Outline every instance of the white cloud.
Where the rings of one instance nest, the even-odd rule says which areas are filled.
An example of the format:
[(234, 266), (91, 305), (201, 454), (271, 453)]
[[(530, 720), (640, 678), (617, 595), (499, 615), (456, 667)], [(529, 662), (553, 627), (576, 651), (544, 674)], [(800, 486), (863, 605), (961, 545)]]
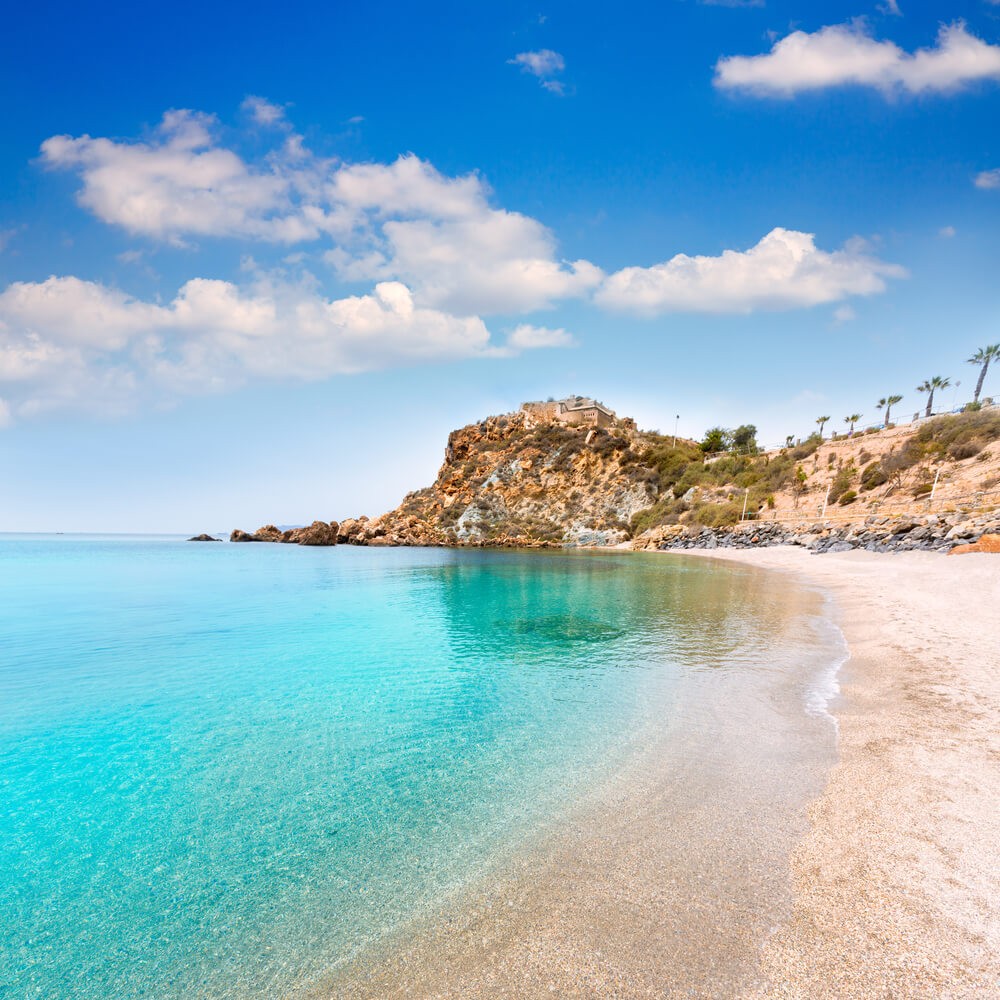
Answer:
[(855, 320), (857, 315), (854, 309), (848, 305), (841, 305), (834, 310), (833, 317), (836, 325), (842, 325)]
[(949, 239), (954, 237), (957, 231), (954, 226), (949, 225), (942, 227), (939, 231), (939, 235), (943, 238)]
[(7, 247), (12, 239), (17, 235), (17, 228), (9, 228), (7, 229), (0, 229), (0, 252), (3, 252)]
[(314, 175), (296, 166), (297, 144), (291, 141), (259, 169), (251, 169), (235, 152), (215, 146), (212, 134), (214, 117), (185, 110), (167, 112), (149, 142), (122, 142), (104, 138), (53, 136), (41, 145), (42, 160), (48, 167), (79, 170), (84, 184), (77, 200), (101, 220), (124, 228), (131, 233), (180, 242), (187, 236), (239, 236), (293, 243), (318, 236), (317, 221), (296, 204), (296, 197), (316, 183)]
[(974, 182), (976, 187), (983, 189), (990, 190), (1000, 189), (1000, 167), (980, 172), (975, 178)]
[(182, 393), (221, 391), (255, 378), (312, 380), (405, 364), (473, 357), (502, 356), (531, 348), (567, 346), (571, 341), (564, 331), (520, 326), (505, 344), (494, 344), (485, 323), (478, 316), (460, 316), (419, 305), (407, 285), (394, 281), (379, 282), (370, 293), (327, 300), (307, 284), (290, 284), (263, 276), (247, 288), (216, 279), (195, 278), (185, 283), (167, 306), (141, 301), (120, 291), (70, 276), (34, 283), (16, 282), (0, 293), (0, 381), (11, 409), (20, 417), (65, 405), (123, 413), (142, 401), (166, 400)]
[(832, 253), (817, 249), (813, 235), (777, 227), (747, 251), (726, 250), (719, 256), (689, 256), (681, 253), (663, 263), (649, 267), (628, 267), (609, 276), (595, 295), (596, 302), (609, 308), (649, 315), (679, 311), (717, 313), (748, 313), (755, 310), (786, 310), (833, 302), (855, 295), (868, 295), (885, 290), (885, 278), (905, 276), (903, 268), (879, 261), (854, 242)]
[(526, 324), (519, 324), (510, 334), (507, 341), (509, 346), (516, 350), (556, 347), (566, 347), (573, 346), (575, 342), (572, 336), (563, 328), (554, 329)]
[(539, 79), (540, 85), (545, 89), (560, 96), (565, 95), (565, 83), (557, 78), (565, 69), (565, 61), (563, 56), (559, 53), (549, 49), (524, 52), (518, 54), (507, 62), (520, 67), (522, 71)]
[(542, 50), (523, 52), (518, 54), (508, 61), (511, 64), (520, 66), (523, 71), (540, 78), (547, 78), (562, 72), (565, 68), (565, 59), (560, 53), (547, 49)]
[(9, 426), (12, 420), (10, 407), (6, 400), (0, 397), (0, 429)]
[(276, 126), (285, 124), (285, 108), (258, 96), (250, 95), (241, 103), (241, 108), (248, 113), (257, 124), (264, 126)]
[(345, 231), (349, 230), (356, 239), (345, 239), (325, 257), (342, 279), (352, 281), (398, 278), (411, 286), (422, 302), (452, 311), (491, 314), (526, 312), (550, 306), (555, 300), (585, 295), (601, 280), (601, 271), (585, 260), (568, 263), (557, 260), (555, 238), (545, 226), (529, 216), (490, 207), (488, 186), (475, 174), (449, 179), (415, 156), (405, 156), (388, 165), (370, 164), (343, 167), (332, 176), (329, 188), (330, 201), (340, 207), (335, 214)]
[(881, 13), (892, 16), (902, 16), (902, 12), (900, 8), (897, 0), (885, 0), (885, 2), (878, 4), (877, 8)]
[(1000, 78), (1000, 46), (990, 45), (968, 32), (961, 21), (940, 27), (936, 46), (907, 53), (890, 41), (878, 41), (871, 37), (863, 20), (848, 24), (823, 27), (814, 33), (796, 31), (775, 43), (769, 53), (756, 56), (721, 57), (716, 66), (715, 83), (719, 88), (744, 90), (758, 95), (788, 97), (800, 92), (844, 85), (870, 86), (885, 92), (903, 91), (913, 94), (953, 91), (973, 82)]

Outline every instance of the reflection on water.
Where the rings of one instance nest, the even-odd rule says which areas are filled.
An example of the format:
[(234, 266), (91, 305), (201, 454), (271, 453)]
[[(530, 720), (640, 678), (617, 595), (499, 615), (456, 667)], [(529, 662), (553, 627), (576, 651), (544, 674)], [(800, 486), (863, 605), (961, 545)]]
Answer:
[(735, 672), (790, 668), (795, 616), (748, 571), (621, 555), (415, 550), (303, 549), (279, 546), (190, 546), (166, 540), (77, 539), (0, 541), (0, 631), (7, 639), (0, 667), (0, 962), (15, 997), (242, 996), (281, 993), (322, 973), (497, 863), (627, 759), (633, 739), (663, 725), (709, 666)]

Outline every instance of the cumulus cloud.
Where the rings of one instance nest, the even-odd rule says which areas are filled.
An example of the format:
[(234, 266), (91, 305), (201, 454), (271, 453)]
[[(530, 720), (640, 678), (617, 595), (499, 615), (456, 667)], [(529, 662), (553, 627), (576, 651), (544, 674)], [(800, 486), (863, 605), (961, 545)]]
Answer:
[(519, 66), (522, 71), (538, 78), (542, 87), (554, 93), (561, 95), (565, 92), (565, 84), (557, 78), (565, 69), (565, 61), (563, 56), (559, 53), (549, 49), (523, 52), (514, 56), (508, 63)]
[(250, 115), (254, 122), (263, 126), (275, 126), (285, 124), (285, 109), (281, 106), (273, 103), (259, 96), (250, 95), (241, 103), (241, 108)]
[(716, 65), (715, 83), (719, 88), (745, 91), (762, 96), (790, 97), (797, 93), (845, 85), (869, 86), (886, 93), (901, 91), (912, 94), (951, 92), (978, 81), (1000, 79), (1000, 46), (990, 45), (968, 32), (962, 21), (940, 27), (936, 45), (909, 54), (890, 41), (878, 41), (871, 37), (863, 20), (851, 24), (826, 26), (813, 33), (796, 31), (775, 43), (769, 53), (756, 56), (734, 56), (721, 58)]
[(903, 277), (905, 270), (872, 257), (861, 244), (852, 243), (832, 253), (816, 248), (814, 235), (777, 227), (747, 251), (726, 250), (719, 256), (689, 256), (681, 253), (663, 263), (649, 267), (628, 267), (609, 276), (595, 295), (597, 302), (605, 307), (647, 315), (681, 311), (716, 313), (748, 313), (755, 310), (786, 310), (833, 302), (855, 295), (868, 295), (884, 291), (887, 277)]
[(993, 190), (1000, 189), (1000, 168), (991, 169), (983, 171), (976, 175), (974, 182), (976, 187), (987, 190)]
[(600, 271), (586, 262), (561, 262), (552, 233), (537, 219), (491, 206), (489, 187), (477, 173), (449, 178), (413, 154), (401, 156), (391, 163), (335, 163), (314, 158), (293, 135), (261, 164), (252, 165), (214, 141), (212, 117), (183, 111), (167, 113), (150, 142), (125, 142), (101, 138), (57, 136), (42, 144), (43, 161), (49, 166), (78, 170), (82, 180), (79, 202), (102, 220), (137, 234), (182, 244), (192, 237), (242, 237), (289, 244), (325, 239), (334, 244), (325, 258), (346, 281), (400, 280), (408, 284), (421, 304), (476, 314), (521, 312), (547, 307), (560, 299), (585, 294), (601, 279)]
[(493, 314), (531, 311), (549, 306), (556, 300), (584, 295), (597, 285), (603, 274), (589, 261), (562, 262), (557, 258), (555, 237), (543, 224), (523, 214), (490, 207), (488, 187), (477, 174), (450, 179), (413, 155), (398, 158), (394, 163), (345, 166), (332, 176), (329, 191), (331, 201), (339, 206), (337, 215), (355, 237), (327, 252), (325, 258), (343, 280), (354, 281), (396, 278), (412, 286), (423, 303), (454, 311)]
[(188, 110), (168, 111), (148, 142), (124, 142), (105, 138), (53, 136), (41, 144), (42, 163), (51, 168), (78, 170), (83, 183), (78, 202), (104, 222), (121, 226), (131, 233), (181, 243), (186, 236), (240, 236), (292, 243), (317, 237), (317, 216), (302, 210), (296, 199), (315, 185), (314, 171), (304, 171), (296, 164), (298, 148), (294, 141), (261, 167), (252, 168), (235, 153), (216, 145), (213, 137), (214, 117)]
[(198, 278), (186, 282), (168, 305), (146, 302), (109, 287), (70, 276), (52, 277), (42, 282), (16, 282), (0, 293), (0, 382), (11, 411), (22, 416), (65, 405), (124, 412), (142, 400), (172, 399), (176, 394), (225, 390), (253, 378), (318, 379), (399, 365), (461, 358), (499, 356), (539, 347), (566, 346), (570, 341), (565, 332), (526, 327), (504, 344), (493, 344), (488, 328), (479, 316), (460, 316), (418, 305), (409, 287), (398, 281), (380, 282), (367, 294), (328, 299), (306, 284), (288, 284), (263, 277), (249, 288), (221, 280)]
[(510, 334), (508, 338), (508, 345), (515, 350), (555, 347), (567, 347), (575, 345), (571, 335), (563, 328), (554, 329), (526, 324), (519, 324)]

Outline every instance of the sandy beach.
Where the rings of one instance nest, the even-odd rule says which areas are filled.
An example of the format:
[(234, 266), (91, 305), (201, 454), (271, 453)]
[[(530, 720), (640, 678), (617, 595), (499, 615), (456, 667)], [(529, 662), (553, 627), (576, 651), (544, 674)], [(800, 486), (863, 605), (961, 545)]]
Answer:
[(810, 808), (810, 830), (792, 856), (795, 907), (792, 919), (776, 931), (762, 951), (762, 970), (767, 986), (747, 995), (755, 997), (1000, 997), (1000, 781), (1000, 558), (988, 555), (944, 556), (918, 552), (885, 557), (857, 551), (813, 557), (792, 549), (715, 553), (715, 556), (805, 576), (831, 591), (852, 657), (841, 673), (842, 696), (834, 707), (840, 726), (839, 760), (822, 795)]
[[(796, 548), (705, 553), (796, 578), (789, 592), (820, 588), (833, 598), (832, 611), (851, 651), (832, 708), (839, 727), (838, 753), (824, 787), (812, 789), (798, 829), (769, 825), (766, 810), (724, 822), (697, 803), (751, 783), (756, 796), (774, 795), (764, 770), (730, 774), (731, 788), (697, 789), (685, 803), (679, 790), (633, 775), (636, 784), (605, 805), (598, 836), (592, 822), (570, 830), (523, 867), (503, 874), (467, 903), (421, 931), (384, 961), (349, 970), (317, 995), (389, 997), (801, 997), (927, 998), (1000, 996), (1000, 864), (1000, 653), (1000, 559), (982, 555), (949, 558), (924, 552), (887, 556), (858, 551), (816, 557)], [(680, 855), (664, 856), (665, 844), (686, 843)], [(683, 812), (683, 827), (670, 827)]]

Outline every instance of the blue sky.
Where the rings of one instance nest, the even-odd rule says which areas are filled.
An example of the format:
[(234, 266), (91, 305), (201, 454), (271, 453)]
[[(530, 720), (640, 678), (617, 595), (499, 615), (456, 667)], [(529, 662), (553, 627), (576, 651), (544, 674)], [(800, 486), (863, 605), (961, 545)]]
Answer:
[[(962, 381), (942, 402), (965, 401), (977, 374), (963, 359), (1000, 336), (1000, 3), (807, 3), (673, 0), (647, 4), (318, 4), (281, 12), (266, 4), (173, 4), (156, 14), (123, 5), (10, 10), (0, 60), (6, 111), (0, 187), (0, 530), (215, 530), (380, 512), (435, 476), (448, 430), (529, 399), (576, 392), (595, 395), (642, 425), (699, 437), (709, 425), (754, 422), (767, 443), (810, 432), (818, 415), (878, 417), (875, 400), (898, 391), (908, 414), (923, 404), (913, 386), (935, 374)], [(991, 372), (984, 391), (1000, 396), (1000, 375)]]

